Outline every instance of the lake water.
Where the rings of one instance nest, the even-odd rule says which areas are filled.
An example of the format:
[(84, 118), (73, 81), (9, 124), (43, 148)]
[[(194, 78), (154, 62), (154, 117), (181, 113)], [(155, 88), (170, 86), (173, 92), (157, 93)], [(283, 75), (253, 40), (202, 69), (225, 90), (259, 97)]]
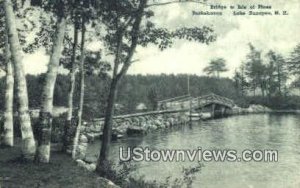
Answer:
[[(300, 187), (300, 114), (285, 114), (273, 113), (271, 114), (260, 114), (237, 116), (206, 121), (195, 122), (190, 126), (180, 126), (171, 129), (155, 132), (142, 137), (132, 137), (117, 141), (112, 144), (111, 155), (114, 160), (119, 160), (119, 147), (133, 147), (135, 146), (148, 147), (152, 149), (196, 149), (200, 147), (203, 149), (234, 149), (241, 153), (244, 149), (259, 150), (266, 150), (264, 149), (278, 150), (278, 162), (201, 162), (204, 166), (199, 173), (196, 174), (196, 179), (194, 180), (193, 187), (202, 187), (213, 188), (217, 187), (228, 188), (250, 188), (254, 187), (271, 188)], [(198, 162), (137, 162), (138, 168), (134, 175), (137, 176), (145, 175), (146, 179), (154, 179), (163, 181), (167, 176), (178, 177), (182, 177), (181, 169), (184, 167), (194, 166)], [(89, 155), (91, 156), (99, 153), (100, 142), (96, 142), (89, 147)]]

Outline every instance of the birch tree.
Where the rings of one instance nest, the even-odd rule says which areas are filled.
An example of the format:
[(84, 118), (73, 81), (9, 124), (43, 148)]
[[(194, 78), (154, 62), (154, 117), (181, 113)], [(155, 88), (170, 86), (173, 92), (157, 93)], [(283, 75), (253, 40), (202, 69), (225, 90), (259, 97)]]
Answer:
[[(74, 40), (72, 52), (70, 76), (71, 80), (70, 89), (68, 95), (68, 111), (67, 118), (65, 126), (64, 139), (64, 151), (71, 151), (74, 159), (77, 146), (82, 120), (82, 116), (84, 100), (84, 94), (85, 66), (85, 56), (86, 36), (86, 27), (93, 28), (93, 24), (89, 24), (95, 20), (94, 15), (95, 17), (95, 4), (89, 1), (77, 0), (73, 8), (74, 36)], [(77, 114), (73, 118), (73, 113), (75, 81), (76, 72), (79, 66), (80, 75), (79, 84), (80, 86), (78, 108)], [(81, 32), (81, 43), (82, 44), (78, 45), (78, 37), (79, 29)], [(77, 50), (80, 46), (80, 53), (81, 54), (77, 55)], [(74, 60), (79, 56), (79, 64)], [(88, 39), (92, 41), (94, 39)]]
[(8, 36), (9, 35), (5, 34), (5, 59), (6, 71), (5, 82), (6, 86), (5, 91), (5, 104), (3, 128), (3, 134), (2, 143), (4, 146), (8, 146), (12, 147), (14, 144), (14, 132), (13, 127), (14, 129), (13, 120), (13, 99), (14, 85), (14, 81), (13, 68), (11, 62), (11, 58), (9, 46)]
[(6, 26), (8, 37), (9, 48), (11, 53), (11, 58), (13, 66), (15, 78), (16, 78), (16, 91), (19, 105), (18, 106), (18, 113), (20, 122), (22, 138), (22, 154), (25, 159), (32, 160), (34, 156), (36, 149), (35, 142), (33, 134), (31, 125), (31, 121), (28, 109), (28, 99), (27, 86), (25, 77), (24, 68), (22, 62), (23, 57), (22, 56), (22, 52), (19, 39), (18, 34), (13, 6), (11, 0), (4, 0), (4, 8), (5, 12)]
[(60, 60), (61, 54), (63, 47), (63, 43), (65, 34), (66, 24), (66, 15), (65, 11), (66, 7), (66, 1), (61, 0), (55, 4), (55, 7), (57, 18), (56, 28), (53, 42), (52, 51), (50, 56), (50, 60), (48, 66), (47, 72), (42, 94), (40, 114), (39, 120), (38, 143), (37, 154), (36, 152), (35, 161), (43, 163), (49, 163), (50, 157), (51, 135), (52, 121), (53, 103), (54, 89)]
[(0, 10), (0, 14), (2, 18), (0, 19), (0, 23), (3, 27), (0, 28), (0, 41), (1, 39), (0, 46), (1, 51), (0, 54), (0, 68), (6, 72), (5, 79), (5, 95), (3, 99), (4, 100), (4, 104), (3, 125), (1, 122), (0, 133), (0, 145), (11, 147), (14, 145), (13, 123), (13, 92), (14, 82), (13, 71), (11, 61), (8, 37), (7, 32), (5, 28), (5, 17), (3, 7), (1, 3)]
[(73, 147), (72, 154), (72, 158), (75, 158), (78, 144), (79, 137), (82, 123), (82, 117), (83, 109), (84, 99), (85, 75), (84, 63), (85, 59), (85, 35), (86, 29), (85, 22), (85, 18), (83, 15), (82, 19), (81, 32), (81, 47), (80, 51), (81, 55), (80, 60), (80, 92), (79, 107), (77, 117), (78, 115), (78, 120), (76, 129), (75, 136), (73, 140)]

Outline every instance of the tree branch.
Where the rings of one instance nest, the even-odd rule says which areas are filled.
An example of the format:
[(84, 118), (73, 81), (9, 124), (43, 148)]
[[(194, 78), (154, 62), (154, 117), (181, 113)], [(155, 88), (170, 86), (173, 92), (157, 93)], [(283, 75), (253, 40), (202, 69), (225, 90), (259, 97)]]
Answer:
[(173, 4), (178, 3), (197, 3), (207, 5), (206, 1), (208, 0), (199, 1), (201, 0), (175, 0), (177, 1), (173, 1), (161, 3), (155, 3), (146, 5), (145, 9), (146, 8), (157, 6), (161, 6)]
[(128, 0), (127, 2), (130, 4), (133, 9), (137, 9), (139, 7), (136, 7), (132, 1)]
[(126, 30), (133, 20), (135, 18), (132, 16), (133, 17), (129, 17), (131, 18), (127, 20), (124, 25), (123, 29)]
[(147, 3), (147, 0), (142, 0), (141, 4), (140, 4), (137, 16), (132, 28), (132, 30), (131, 37), (132, 35), (131, 41), (131, 45), (127, 56), (125, 60), (122, 68), (120, 72), (116, 75), (116, 79), (118, 80), (126, 73), (132, 62), (131, 60), (135, 51), (138, 41), (139, 34), (140, 30), (140, 26), (142, 19), (144, 10)]

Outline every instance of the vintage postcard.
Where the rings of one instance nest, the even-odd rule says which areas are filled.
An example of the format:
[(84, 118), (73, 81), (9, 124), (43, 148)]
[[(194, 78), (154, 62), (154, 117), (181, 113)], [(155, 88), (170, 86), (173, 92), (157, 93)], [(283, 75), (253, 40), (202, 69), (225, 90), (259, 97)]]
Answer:
[(61, 187), (80, 188), (109, 187), (142, 188), (200, 187), (209, 188), (300, 188), (300, 23), (300, 0), (294, 0), (104, 0), (0, 0), (0, 188), (57, 188)]

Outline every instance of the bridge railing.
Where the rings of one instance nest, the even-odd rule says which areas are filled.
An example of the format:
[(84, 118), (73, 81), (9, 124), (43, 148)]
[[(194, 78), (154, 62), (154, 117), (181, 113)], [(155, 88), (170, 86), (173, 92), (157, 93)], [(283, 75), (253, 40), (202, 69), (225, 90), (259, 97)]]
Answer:
[(233, 106), (234, 104), (233, 100), (227, 98), (214, 94), (210, 94), (202, 96), (193, 99), (198, 101), (198, 105), (199, 105), (212, 102), (220, 103), (228, 106)]
[(225, 97), (220, 96), (212, 93), (213, 94), (210, 94), (202, 96), (195, 98), (187, 97), (189, 98), (184, 98), (177, 100), (173, 101), (169, 100), (164, 100), (167, 102), (163, 102), (159, 103), (159, 109), (185, 109), (201, 107), (206, 105), (207, 104), (212, 103), (216, 103), (227, 106), (232, 107), (234, 106), (234, 101)]
[(182, 97), (178, 100), (173, 101), (174, 98), (171, 99), (173, 100), (168, 100), (160, 101), (158, 103), (158, 109), (162, 110), (163, 109), (171, 109), (169, 108), (176, 109), (183, 109), (184, 107), (188, 101), (192, 100), (192, 97), (188, 95), (186, 96), (184, 97), (186, 98), (182, 98)]
[(184, 96), (180, 96), (172, 98), (159, 101), (157, 102), (159, 103), (163, 103), (177, 101), (184, 100), (188, 98), (192, 98), (191, 97), (190, 95), (182, 95)]

